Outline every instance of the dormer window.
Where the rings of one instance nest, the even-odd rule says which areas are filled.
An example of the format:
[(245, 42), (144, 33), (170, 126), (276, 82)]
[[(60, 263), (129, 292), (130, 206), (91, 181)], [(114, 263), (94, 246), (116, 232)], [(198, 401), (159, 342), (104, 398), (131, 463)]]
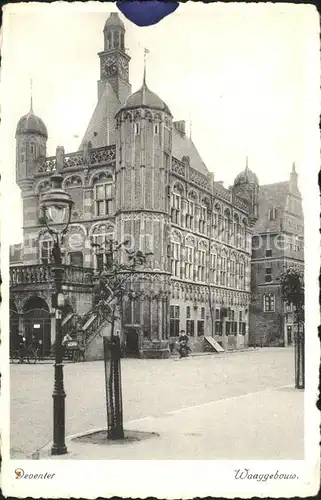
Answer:
[(140, 123), (136, 122), (135, 124), (134, 122), (134, 134), (136, 135), (140, 134)]

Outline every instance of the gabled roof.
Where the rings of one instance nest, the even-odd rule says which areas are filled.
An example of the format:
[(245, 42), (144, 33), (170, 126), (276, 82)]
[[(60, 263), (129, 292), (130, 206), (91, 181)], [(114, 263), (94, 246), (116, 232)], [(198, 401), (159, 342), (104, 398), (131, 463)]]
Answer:
[(271, 203), (273, 203), (280, 208), (285, 206), (286, 200), (286, 196), (290, 191), (290, 181), (284, 181), (277, 183), (269, 184), (260, 186), (259, 195), (259, 201), (263, 198), (271, 200)]
[(115, 116), (121, 105), (121, 104), (117, 96), (109, 82), (106, 82), (106, 86), (104, 91), (99, 99), (79, 148), (81, 150), (85, 141), (91, 142), (93, 148), (104, 147), (115, 143)]
[(183, 156), (190, 156), (190, 166), (204, 175), (208, 175), (208, 170), (203, 161), (197, 149), (191, 139), (187, 135), (180, 132), (173, 126), (172, 137), (172, 152), (173, 156), (179, 160), (181, 160)]
[[(280, 215), (284, 212), (286, 205), (287, 197), (290, 192), (290, 181), (285, 181), (277, 183), (264, 185), (260, 186), (259, 191), (258, 213), (259, 217), (254, 227), (255, 231), (277, 230), (279, 228), (280, 220)], [(269, 220), (269, 209), (273, 208), (277, 209), (278, 214), (277, 219), (272, 221)]]

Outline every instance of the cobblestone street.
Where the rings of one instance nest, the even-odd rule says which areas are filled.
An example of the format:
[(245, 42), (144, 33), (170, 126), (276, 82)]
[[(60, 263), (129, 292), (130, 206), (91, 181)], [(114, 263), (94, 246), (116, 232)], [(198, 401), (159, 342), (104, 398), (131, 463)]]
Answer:
[[(153, 430), (153, 419), (158, 420), (157, 433), (166, 413), (174, 412), (180, 417), (169, 420), (165, 427), (173, 434), (180, 432), (180, 426), (185, 427), (190, 434), (195, 426), (196, 432), (201, 432), (199, 421), (210, 427), (214, 422), (217, 429), (228, 420), (232, 432), (243, 434), (258, 425), (266, 429), (266, 435), (260, 435), (257, 451), (253, 449), (253, 458), (260, 458), (261, 449), (271, 449), (272, 454), (277, 452), (280, 434), (288, 444), (288, 458), (298, 459), (303, 451), (303, 393), (294, 389), (294, 357), (292, 348), (268, 348), (219, 355), (197, 356), (186, 359), (152, 360), (124, 359), (122, 363), (124, 414), (125, 425), (134, 420), (148, 421), (149, 430)], [(52, 439), (52, 405), (53, 365), (48, 362), (34, 365), (11, 365), (11, 458), (26, 458)], [(106, 418), (103, 361), (83, 363), (66, 364), (64, 369), (66, 397), (66, 436), (91, 430), (106, 427)], [(281, 391), (293, 391), (293, 404), (291, 421), (286, 422), (290, 409), (279, 403), (274, 403), (273, 392), (267, 392), (271, 389), (278, 389), (278, 401), (282, 401)], [(199, 458), (209, 458), (207, 439), (203, 440), (204, 450), (198, 450)], [(217, 443), (224, 456), (224, 434), (221, 443)], [(248, 443), (253, 448), (256, 443)], [(271, 442), (275, 434), (275, 443)], [(225, 454), (229, 452), (225, 446)]]

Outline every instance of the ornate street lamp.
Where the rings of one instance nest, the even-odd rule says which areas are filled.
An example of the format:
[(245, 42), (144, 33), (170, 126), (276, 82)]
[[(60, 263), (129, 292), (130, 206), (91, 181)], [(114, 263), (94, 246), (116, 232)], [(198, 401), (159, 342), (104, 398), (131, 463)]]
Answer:
[(56, 311), (55, 315), (56, 319), (55, 358), (53, 400), (53, 445), (51, 451), (51, 455), (61, 455), (67, 453), (67, 449), (65, 443), (65, 399), (66, 395), (64, 390), (63, 377), (62, 350), (61, 308), (63, 304), (62, 287), (62, 283), (64, 268), (62, 264), (61, 247), (63, 236), (66, 232), (70, 221), (73, 202), (70, 195), (62, 188), (63, 177), (58, 173), (51, 176), (51, 189), (42, 195), (41, 204), (43, 217), (49, 232), (53, 237), (54, 241), (52, 252), (53, 264), (50, 268), (55, 285), (55, 292), (53, 296), (53, 305)]

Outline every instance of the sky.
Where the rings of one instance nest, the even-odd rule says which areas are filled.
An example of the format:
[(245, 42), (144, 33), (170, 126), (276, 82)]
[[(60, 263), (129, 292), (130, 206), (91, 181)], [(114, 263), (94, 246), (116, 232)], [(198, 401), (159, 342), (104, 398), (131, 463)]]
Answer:
[[(298, 171), (301, 190), (309, 194), (309, 185), (303, 182), (307, 173), (314, 175), (319, 162), (318, 129), (320, 75), (318, 14), (314, 6), (283, 4), (207, 4), (189, 1), (155, 26), (146, 28), (138, 27), (122, 17), (126, 27), (125, 44), (131, 57), (130, 76), (133, 92), (142, 84), (144, 46), (150, 51), (147, 62), (147, 85), (167, 103), (175, 120), (187, 120), (187, 128), (209, 171), (214, 172), (215, 181), (223, 180), (226, 187), (232, 184), (235, 177), (245, 166), (247, 155), (250, 168), (255, 171), (261, 184), (288, 180), (293, 161)], [(21, 209), (20, 190), (15, 184), (15, 128), (20, 117), (28, 112), (30, 104), (30, 79), (32, 79), (34, 112), (44, 120), (48, 130), (47, 156), (55, 155), (56, 145), (63, 145), (67, 153), (77, 150), (97, 102), (97, 81), (99, 77), (99, 60), (97, 53), (103, 50), (103, 27), (109, 13), (117, 11), (116, 5), (101, 2), (65, 4), (59, 2), (52, 4), (23, 4), (6, 6), (2, 41), (1, 108), (2, 191), (10, 218), (9, 243), (21, 241)]]

